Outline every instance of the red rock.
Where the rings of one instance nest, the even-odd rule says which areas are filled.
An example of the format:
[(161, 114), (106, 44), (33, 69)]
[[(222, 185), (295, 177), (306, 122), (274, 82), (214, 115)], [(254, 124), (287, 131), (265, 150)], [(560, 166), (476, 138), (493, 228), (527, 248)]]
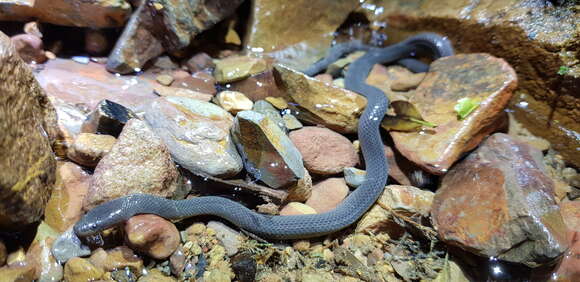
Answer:
[[(504, 60), (493, 57), (487, 54), (468, 54), (441, 58), (433, 63), (428, 74), (409, 101), (416, 106), (424, 119), (437, 125), (437, 127), (419, 132), (390, 132), (397, 148), (403, 155), (433, 174), (444, 174), (462, 154), (476, 147), (483, 139), (503, 124), (497, 121), (504, 117), (503, 112), (517, 84), (517, 78), (515, 72)], [(482, 104), (463, 120), (459, 120), (454, 108), (460, 98), (478, 99)]]
[(172, 84), (173, 87), (178, 87), (209, 94), (213, 94), (217, 93), (215, 86), (215, 79), (210, 74), (203, 72), (199, 72), (192, 74), (182, 70), (175, 70), (172, 75), (175, 80)]
[(230, 83), (230, 90), (238, 91), (244, 93), (254, 102), (260, 100), (264, 99), (267, 97), (282, 97), (283, 93), (276, 84), (272, 69), (270, 68), (265, 71), (257, 74), (252, 75), (245, 79), (238, 81)]
[(116, 141), (116, 138), (110, 135), (103, 135), (88, 133), (82, 133), (77, 136), (67, 153), (68, 158), (82, 165), (90, 167), (95, 167), (103, 156), (109, 152)]
[(440, 187), (435, 196), (432, 209), (432, 221), (442, 241), (481, 256), (492, 256), (507, 261), (525, 264), (534, 267), (548, 263), (563, 254), (568, 247), (566, 228), (554, 196), (554, 183), (546, 172), (541, 152), (526, 144), (515, 140), (505, 134), (496, 133), (483, 142), (478, 149), (452, 168), (443, 178)]
[(11, 39), (15, 46), (16, 50), (21, 58), (28, 63), (34, 62), (39, 64), (46, 62), (47, 58), (44, 52), (42, 39), (38, 37), (33, 35), (27, 34), (20, 34), (12, 37)]
[(52, 193), (44, 214), (46, 223), (59, 232), (63, 232), (79, 220), (83, 214), (82, 211), (82, 205), (85, 197), (88, 192), (90, 179), (91, 176), (87, 173), (79, 166), (71, 162), (59, 163), (57, 171), (57, 181), (56, 186)]
[(206, 71), (215, 68), (215, 65), (212, 58), (207, 54), (202, 52), (203, 53), (198, 53), (193, 56), (186, 61), (184, 65), (186, 66), (190, 73), (195, 73), (201, 71)]
[(326, 175), (331, 175), (341, 173), (345, 167), (353, 167), (357, 165), (359, 161), (358, 156), (351, 142), (345, 137), (329, 129), (320, 127), (308, 126), (297, 130), (290, 132), (289, 136), (291, 140), (295, 145), (302, 155), (305, 167), (309, 172)]
[(137, 119), (131, 119), (125, 126), (117, 141), (109, 153), (99, 162), (91, 179), (90, 189), (84, 202), (83, 209), (88, 210), (103, 202), (133, 193), (140, 193), (151, 194), (164, 197), (173, 197), (179, 188), (180, 177), (166, 146), (160, 138), (156, 136), (146, 123)]
[(344, 178), (329, 178), (314, 185), (312, 191), (310, 198), (306, 201), (306, 205), (307, 205), (315, 209), (318, 213), (322, 213), (333, 210), (337, 206), (345, 199), (348, 194), (349, 189), (345, 182)]
[(576, 231), (572, 237), (571, 246), (566, 252), (562, 260), (558, 266), (557, 269), (552, 277), (552, 281), (560, 281), (565, 282), (580, 281), (580, 232)]
[(150, 214), (145, 214), (132, 217), (125, 223), (125, 232), (128, 245), (132, 248), (141, 252), (142, 252), (155, 259), (164, 259), (168, 257), (176, 250), (180, 243), (180, 234), (174, 224), (158, 216)]
[(136, 76), (116, 76), (106, 71), (103, 65), (97, 63), (91, 62), (87, 64), (80, 64), (71, 60), (59, 59), (47, 61), (42, 70), (34, 73), (43, 89), (46, 91), (49, 96), (53, 96), (73, 105), (78, 104), (85, 104), (90, 109), (95, 108), (98, 103), (105, 99), (121, 104), (133, 110), (139, 105), (159, 97), (153, 93), (153, 84), (146, 80)]

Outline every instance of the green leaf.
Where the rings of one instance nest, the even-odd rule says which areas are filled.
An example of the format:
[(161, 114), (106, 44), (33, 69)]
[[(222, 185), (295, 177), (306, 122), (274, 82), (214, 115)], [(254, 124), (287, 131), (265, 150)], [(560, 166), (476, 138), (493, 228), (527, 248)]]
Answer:
[(457, 101), (457, 103), (454, 108), (458, 115), (459, 120), (463, 120), (466, 117), (472, 112), (479, 106), (480, 102), (474, 99), (468, 98), (462, 98)]
[(558, 75), (564, 75), (568, 73), (570, 69), (569, 67), (565, 66), (560, 66), (557, 72)]
[(381, 125), (384, 129), (389, 130), (403, 131), (407, 132), (419, 130), (422, 126), (431, 127), (435, 127), (436, 125), (424, 120), (414, 105), (406, 101), (395, 101), (391, 103), (391, 105), (395, 112), (395, 116), (386, 115), (381, 123)]

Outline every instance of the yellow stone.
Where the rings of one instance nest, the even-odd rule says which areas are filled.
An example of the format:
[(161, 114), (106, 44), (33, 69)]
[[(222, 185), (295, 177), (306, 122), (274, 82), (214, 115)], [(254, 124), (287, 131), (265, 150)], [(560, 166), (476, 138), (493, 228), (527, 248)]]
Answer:
[(65, 281), (70, 282), (83, 282), (97, 280), (103, 276), (104, 272), (102, 269), (98, 268), (92, 264), (86, 259), (76, 257), (71, 259), (65, 264), (64, 271), (64, 277)]
[(234, 91), (223, 91), (218, 93), (216, 97), (216, 102), (225, 110), (235, 115), (238, 111), (251, 110), (253, 106), (253, 102), (244, 94), (240, 92)]
[(269, 96), (264, 99), (278, 109), (281, 110), (288, 108), (289, 105), (285, 99), (281, 97), (275, 97)]
[(266, 71), (267, 67), (267, 64), (265, 60), (260, 58), (255, 58), (244, 56), (233, 56), (222, 59), (216, 62), (216, 66), (214, 71), (214, 75), (218, 83), (227, 83), (236, 81), (244, 79), (254, 74), (257, 74)]

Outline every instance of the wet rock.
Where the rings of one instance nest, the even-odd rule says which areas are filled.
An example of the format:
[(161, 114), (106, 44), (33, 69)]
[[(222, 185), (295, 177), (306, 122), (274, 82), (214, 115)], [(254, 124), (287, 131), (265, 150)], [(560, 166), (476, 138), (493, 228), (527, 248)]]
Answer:
[[(352, 10), (356, 8), (359, 4), (357, 0), (337, 1), (322, 0), (310, 1), (295, 1), (281, 5), (278, 1), (266, 0), (260, 0), (253, 3), (252, 15), (245, 41), (245, 49), (254, 52), (266, 54), (293, 68), (304, 69), (324, 56), (333, 39), (333, 34), (344, 21)], [(304, 13), (304, 7), (308, 7), (310, 13)]]
[(105, 271), (113, 271), (118, 269), (122, 269), (129, 268), (132, 273), (137, 274), (142, 273), (143, 267), (143, 261), (139, 257), (134, 254), (132, 250), (125, 246), (121, 246), (106, 251), (101, 248), (94, 251), (93, 252), (89, 259), (90, 263), (96, 267)]
[(213, 95), (200, 92), (184, 88), (178, 87), (169, 87), (158, 85), (160, 86), (156, 86), (154, 90), (157, 95), (164, 97), (175, 96), (194, 99), (206, 102), (208, 102), (214, 97)]
[(281, 129), (269, 118), (259, 113), (252, 111), (242, 111), (236, 116), (233, 129), (233, 136), (239, 151), (242, 156), (246, 170), (256, 178), (274, 188), (280, 188), (296, 182), (304, 177), (305, 170), (302, 161), (302, 157), (300, 153)]
[(177, 281), (176, 279), (170, 276), (167, 276), (157, 269), (152, 269), (146, 274), (148, 275), (141, 276), (137, 282), (173, 282)]
[(336, 77), (343, 76), (345, 75), (341, 75), (341, 71), (347, 66), (357, 59), (363, 56), (366, 53), (363, 51), (355, 51), (355, 52), (348, 54), (346, 57), (338, 59), (338, 60), (330, 64), (327, 68), (325, 72), (325, 74), (329, 74), (331, 76), (323, 76), (317, 77), (320, 79), (328, 83), (330, 83), (332, 79), (332, 77)]
[(276, 108), (272, 107), (274, 106), (268, 102), (264, 100), (259, 100), (254, 103), (252, 110), (261, 114), (268, 117), (269, 118), (285, 132), (287, 132), (288, 131), (285, 125), (285, 123), (279, 112)]
[(209, 103), (181, 97), (167, 97), (155, 100), (148, 106), (145, 112), (145, 119), (151, 126), (158, 136), (160, 136), (168, 147), (174, 160), (183, 167), (194, 173), (199, 172), (215, 176), (226, 177), (234, 176), (242, 170), (242, 161), (236, 150), (230, 135), (230, 129), (233, 125), (233, 116), (218, 106)]
[(194, 55), (186, 61), (184, 65), (186, 66), (190, 73), (195, 73), (201, 71), (205, 71), (212, 70), (216, 66), (211, 57), (207, 54), (202, 52), (203, 53), (198, 53)]
[(237, 113), (241, 111), (248, 110), (252, 110), (253, 102), (249, 99), (243, 93), (235, 91), (222, 91), (216, 95), (216, 103), (220, 106), (225, 110), (235, 115)]
[(81, 127), (86, 118), (87, 113), (83, 107), (67, 103), (60, 99), (50, 95), (49, 98), (56, 111), (58, 119), (57, 120), (58, 129), (57, 134), (57, 139), (53, 149), (56, 155), (62, 158), (66, 158), (68, 148), (72, 145), (77, 136), (81, 131)]
[(276, 75), (279, 77), (281, 89), (286, 93), (288, 100), (299, 105), (296, 109), (299, 113), (297, 117), (302, 121), (310, 123), (319, 124), (341, 133), (353, 133), (357, 131), (358, 118), (362, 113), (366, 104), (366, 99), (360, 95), (347, 90), (331, 86), (281, 65), (275, 65)]
[(366, 177), (366, 171), (362, 170), (352, 167), (344, 167), (343, 172), (346, 184), (351, 187), (355, 188), (359, 186), (365, 181)]
[(211, 228), (215, 231), (216, 237), (221, 242), (225, 249), (228, 256), (232, 256), (236, 254), (241, 246), (243, 239), (240, 233), (224, 224), (220, 222), (216, 221), (211, 221), (207, 223), (207, 228)]
[[(434, 174), (444, 174), (454, 162), (466, 152), (476, 147), (482, 140), (501, 125), (500, 119), (504, 118), (503, 111), (512, 95), (513, 91), (517, 85), (517, 78), (515, 72), (505, 61), (486, 54), (468, 54), (442, 58), (431, 64), (430, 71), (409, 101), (418, 109), (424, 119), (438, 126), (433, 129), (425, 130), (430, 134), (425, 134), (421, 132), (390, 132), (397, 148), (403, 155), (426, 170)], [(454, 108), (460, 98), (467, 98), (479, 101), (480, 105), (463, 120), (459, 120)]]
[(133, 13), (122, 34), (108, 59), (107, 68), (110, 72), (128, 73), (141, 68), (148, 61), (166, 51), (173, 51), (182, 49), (190, 45), (191, 39), (197, 35), (233, 13), (242, 0), (233, 1), (191, 2), (176, 2), (166, 1), (159, 5), (151, 5), (146, 1), (141, 1), (137, 10)]
[(81, 133), (76, 138), (67, 152), (67, 157), (77, 163), (89, 167), (95, 167), (103, 156), (104, 156), (109, 152), (116, 141), (116, 138), (110, 135), (100, 135), (89, 133)]
[(508, 119), (509, 117), (508, 126), (508, 130), (507, 134), (521, 141), (525, 142), (539, 150), (543, 152), (547, 151), (551, 145), (546, 139), (536, 136), (532, 134), (519, 122), (515, 119), (513, 113), (508, 113)]
[(7, 258), (7, 265), (21, 265), (26, 264), (26, 255), (24, 249), (21, 247), (20, 246), (17, 250), (10, 253)]
[(118, 137), (126, 123), (131, 119), (137, 117), (131, 110), (117, 103), (107, 100), (102, 100), (92, 112), (87, 117), (81, 128), (81, 132), (88, 133), (105, 134), (115, 136), (113, 137)]
[(275, 97), (269, 96), (263, 99), (279, 110), (287, 109), (289, 105), (285, 99), (281, 97)]
[(314, 185), (310, 198), (306, 201), (306, 205), (307, 205), (313, 208), (319, 213), (323, 213), (334, 209), (345, 199), (348, 194), (349, 190), (347, 185), (343, 178), (329, 178)]
[(101, 203), (123, 196), (134, 193), (152, 194), (163, 197), (172, 197), (179, 193), (180, 177), (167, 148), (160, 138), (156, 136), (145, 122), (135, 119), (131, 119), (124, 128), (117, 141), (109, 153), (99, 162), (91, 179), (90, 189), (84, 202), (83, 209), (88, 210)]
[(241, 254), (234, 256), (231, 260), (232, 268), (236, 276), (235, 279), (241, 282), (246, 282), (255, 281), (256, 274), (257, 270), (257, 266), (256, 261), (253, 257), (247, 254)]
[(535, 267), (548, 263), (562, 255), (568, 246), (566, 238), (566, 228), (554, 198), (554, 184), (547, 174), (543, 164), (541, 152), (523, 143), (514, 140), (506, 134), (496, 133), (483, 142), (478, 149), (457, 165), (443, 177), (441, 185), (435, 196), (432, 211), (433, 223), (443, 241), (481, 256), (492, 256), (507, 261), (525, 264), (531, 267)]
[[(580, 123), (578, 93), (580, 84), (579, 65), (575, 62), (577, 58), (576, 39), (580, 32), (577, 27), (579, 13), (571, 1), (526, 1), (522, 0), (502, 2), (497, 2), (490, 6), (486, 1), (477, 3), (431, 0), (411, 3), (399, 1), (381, 1), (374, 6), (361, 5), (361, 12), (365, 14), (369, 21), (388, 22), (388, 33), (390, 40), (399, 41), (413, 33), (427, 30), (448, 36), (458, 53), (486, 52), (496, 57), (505, 59), (518, 72), (518, 94), (510, 101), (516, 117), (521, 122), (533, 133), (548, 140), (576, 167), (580, 166), (580, 151), (576, 150), (579, 143), (578, 137), (569, 132), (580, 132)], [(556, 76), (561, 66), (569, 67), (569, 71)]]
[(285, 127), (289, 130), (294, 130), (299, 129), (303, 127), (302, 123), (293, 115), (291, 114), (286, 114), (282, 116), (282, 118), (284, 122)]
[(276, 83), (272, 68), (268, 67), (265, 71), (250, 76), (242, 80), (232, 82), (228, 84), (230, 90), (238, 91), (244, 93), (253, 101), (257, 101), (271, 97), (279, 97), (283, 95), (281, 90)]
[(27, 63), (32, 63), (32, 62), (41, 64), (45, 62), (47, 58), (43, 49), (43, 43), (40, 37), (28, 34), (20, 34), (15, 36), (11, 37), (11, 39), (19, 56)]
[(55, 187), (47, 204), (44, 214), (44, 219), (46, 223), (59, 232), (64, 232), (81, 218), (82, 214), (82, 206), (84, 199), (88, 192), (90, 180), (91, 176), (87, 173), (79, 166), (71, 162), (59, 163), (57, 170), (57, 179)]
[(241, 80), (246, 78), (252, 75), (264, 72), (267, 68), (267, 64), (265, 60), (261, 58), (257, 58), (245, 56), (232, 56), (217, 61), (215, 66), (214, 75), (218, 83), (228, 83)]
[(172, 274), (178, 276), (184, 271), (187, 260), (187, 257), (185, 253), (184, 248), (180, 245), (170, 257), (169, 260), (169, 266)]
[(0, 128), (2, 132), (2, 141), (0, 165), (0, 229), (4, 230), (21, 228), (28, 224), (38, 221), (41, 217), (55, 181), (56, 162), (51, 147), (57, 135), (56, 112), (42, 89), (36, 81), (29, 68), (19, 57), (9, 37), (0, 32), (0, 77), (5, 78), (0, 81), (0, 87), (2, 94), (0, 98)]
[(316, 214), (317, 212), (315, 209), (305, 204), (298, 202), (290, 202), (280, 210), (280, 215), (284, 216), (285, 215), (299, 215), (312, 214)]
[(89, 55), (102, 55), (108, 50), (109, 46), (109, 41), (106, 35), (102, 30), (96, 29), (87, 29), (85, 32), (85, 49)]
[(301, 202), (305, 202), (311, 195), (312, 188), (313, 186), (312, 182), (312, 178), (306, 169), (304, 172), (304, 177), (300, 179), (294, 184), (288, 187), (288, 193), (284, 201), (287, 202), (294, 201)]
[(26, 255), (26, 261), (34, 267), (35, 271), (35, 276), (38, 281), (60, 281), (63, 277), (63, 267), (54, 257), (50, 251), (55, 238), (60, 234), (43, 222), (39, 225), (35, 239), (28, 249)]
[(165, 86), (169, 86), (174, 82), (174, 78), (170, 75), (165, 74), (161, 74), (156, 77), (156, 81), (161, 84)]
[(327, 128), (308, 126), (301, 129), (293, 131), (289, 134), (291, 140), (300, 152), (304, 161), (304, 165), (309, 172), (325, 175), (331, 175), (341, 173), (345, 167), (352, 167), (357, 165), (359, 161), (358, 156), (349, 140), (345, 137)]
[(15, 265), (13, 266), (8, 266), (0, 267), (0, 277), (6, 281), (34, 281), (35, 277), (35, 269), (30, 265)]
[(5, 243), (1, 240), (0, 241), (0, 266), (2, 266), (6, 263), (7, 255), (7, 251)]
[(205, 72), (197, 72), (191, 75), (184, 71), (180, 70), (176, 70), (172, 74), (175, 80), (172, 85), (176, 87), (179, 87), (212, 95), (216, 93), (217, 91), (215, 87), (215, 79), (209, 74)]
[(75, 257), (67, 261), (64, 268), (64, 277), (65, 281), (75, 282), (88, 281), (98, 280), (103, 276), (104, 272), (103, 270), (93, 265), (89, 260), (82, 258)]
[(158, 216), (150, 214), (145, 214), (132, 217), (127, 221), (124, 228), (127, 242), (130, 247), (147, 255), (155, 259), (164, 259), (170, 256), (177, 248), (180, 242), (180, 236), (178, 231), (174, 224)]
[(425, 77), (426, 73), (412, 73), (414, 74), (409, 74), (396, 80), (391, 83), (391, 90), (396, 91), (408, 91), (412, 89), (415, 89), (422, 81)]
[(556, 271), (555, 277), (557, 281), (575, 281), (580, 279), (580, 205), (580, 201), (572, 201), (568, 202), (565, 202), (560, 205), (562, 217), (568, 228), (568, 237), (570, 240), (570, 247), (566, 252)]
[[(377, 202), (381, 204), (376, 204), (361, 218), (356, 227), (356, 232), (361, 233), (365, 233), (370, 231), (376, 233), (385, 232), (394, 238), (400, 237), (405, 231), (404, 226), (400, 225), (398, 220), (394, 217), (393, 212), (409, 217), (422, 217), (427, 218), (431, 209), (434, 193), (429, 191), (422, 190), (412, 186), (387, 185)], [(388, 207), (391, 210), (385, 210), (382, 206)]]
[(102, 64), (91, 62), (87, 64), (80, 64), (73, 61), (57, 58), (59, 59), (51, 60), (44, 64), (42, 69), (35, 73), (36, 77), (49, 96), (56, 97), (64, 101), (73, 105), (84, 104), (90, 109), (96, 108), (99, 102), (105, 99), (122, 105), (134, 111), (138, 105), (154, 99), (158, 96), (153, 93), (154, 84), (150, 81), (145, 79), (141, 76), (116, 76), (108, 72)]

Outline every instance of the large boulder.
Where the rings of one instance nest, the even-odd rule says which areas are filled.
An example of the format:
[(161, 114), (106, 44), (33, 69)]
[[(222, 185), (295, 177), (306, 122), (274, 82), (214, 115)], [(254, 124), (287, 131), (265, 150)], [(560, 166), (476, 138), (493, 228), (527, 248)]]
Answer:
[(46, 204), (50, 196), (55, 180), (56, 161), (51, 148), (52, 143), (56, 137), (56, 113), (48, 98), (35, 79), (31, 71), (18, 55), (11, 40), (4, 33), (0, 32), (0, 133), (0, 153), (1, 157), (0, 162), (0, 229), (18, 228), (37, 221), (41, 218)]

